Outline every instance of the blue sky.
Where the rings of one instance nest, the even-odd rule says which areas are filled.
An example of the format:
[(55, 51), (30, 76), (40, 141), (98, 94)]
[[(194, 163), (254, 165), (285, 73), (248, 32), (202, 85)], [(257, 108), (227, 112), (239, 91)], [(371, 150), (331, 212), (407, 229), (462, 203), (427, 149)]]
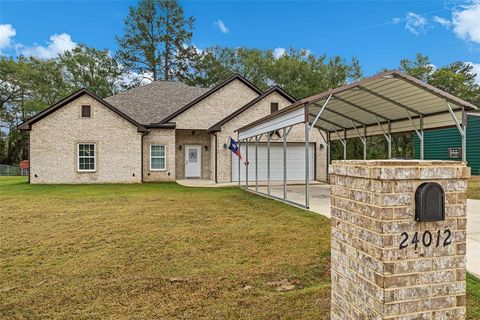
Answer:
[[(288, 47), (305, 48), (316, 54), (339, 55), (349, 60), (353, 55), (359, 59), (366, 75), (374, 74), (382, 68), (397, 68), (401, 58), (413, 58), (417, 52), (428, 55), (434, 65), (440, 66), (458, 60), (473, 63), (480, 74), (480, 0), (468, 1), (262, 1), (180, 1), (187, 15), (196, 18), (193, 42), (199, 49), (215, 45), (234, 47), (244, 46), (266, 49), (277, 49), (278, 54)], [(22, 54), (49, 57), (78, 43), (83, 43), (98, 48), (109, 48), (113, 53), (116, 49), (115, 35), (122, 35), (123, 20), (127, 15), (129, 6), (134, 5), (135, 1), (0, 1), (0, 53), (4, 55)]]

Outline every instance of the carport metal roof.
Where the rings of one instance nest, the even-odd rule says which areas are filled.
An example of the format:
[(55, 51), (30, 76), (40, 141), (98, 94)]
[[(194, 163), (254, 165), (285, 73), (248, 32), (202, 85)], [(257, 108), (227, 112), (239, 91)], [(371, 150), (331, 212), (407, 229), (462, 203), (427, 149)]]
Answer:
[[(270, 136), (282, 129), (283, 150), (284, 190), (283, 201), (287, 201), (287, 156), (286, 151), (288, 134), (293, 125), (304, 124), (305, 131), (305, 207), (309, 207), (309, 142), (311, 129), (317, 128), (327, 147), (327, 171), (330, 160), (330, 140), (340, 140), (343, 145), (345, 160), (348, 137), (359, 137), (363, 145), (363, 158), (367, 157), (367, 136), (383, 134), (388, 144), (388, 158), (392, 158), (392, 133), (414, 131), (420, 141), (420, 158), (423, 159), (424, 151), (424, 129), (455, 125), (462, 136), (462, 160), (466, 162), (466, 111), (478, 109), (474, 105), (397, 70), (392, 70), (303, 99), (289, 106), (238, 129), (238, 140), (246, 143), (246, 186), (248, 190), (248, 143), (254, 139), (256, 151), (259, 139), (265, 134), (268, 148), (268, 191), (266, 195), (270, 196)], [(258, 193), (258, 166), (255, 165), (255, 189)], [(238, 169), (240, 174), (240, 160)]]
[(407, 128), (398, 126), (391, 132), (413, 131), (410, 119), (419, 122), (422, 117), (424, 121), (429, 117), (460, 112), (464, 110), (477, 110), (476, 106), (397, 70), (383, 72), (375, 76), (303, 99), (285, 108), (238, 129), (240, 140), (284, 127), (308, 121), (318, 128), (326, 132), (333, 133), (343, 130), (349, 130), (351, 134), (360, 127), (384, 127), (402, 122), (406, 124)]

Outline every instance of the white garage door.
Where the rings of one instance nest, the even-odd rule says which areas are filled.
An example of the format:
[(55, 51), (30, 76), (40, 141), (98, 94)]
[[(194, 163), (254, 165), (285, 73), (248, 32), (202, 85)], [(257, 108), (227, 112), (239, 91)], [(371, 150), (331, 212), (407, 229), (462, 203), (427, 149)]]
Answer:
[[(287, 150), (287, 180), (305, 180), (305, 143), (288, 143)], [(272, 143), (270, 147), (270, 160), (271, 180), (283, 181), (283, 147), (282, 143)], [(258, 148), (258, 159), (259, 165), (258, 169), (259, 177), (259, 181), (263, 181), (267, 180), (267, 145), (264, 143), (259, 143)], [(248, 177), (249, 181), (255, 181), (255, 147), (254, 143), (249, 143), (248, 153), (249, 157), (249, 172)], [(232, 181), (238, 181), (238, 157), (232, 153)], [(310, 180), (314, 180), (314, 144), (311, 142), (309, 151), (310, 157), (310, 171)], [(242, 161), (240, 172), (241, 170), (242, 181), (246, 181), (246, 167)], [(246, 151), (245, 143), (240, 145), (242, 157), (245, 159)]]

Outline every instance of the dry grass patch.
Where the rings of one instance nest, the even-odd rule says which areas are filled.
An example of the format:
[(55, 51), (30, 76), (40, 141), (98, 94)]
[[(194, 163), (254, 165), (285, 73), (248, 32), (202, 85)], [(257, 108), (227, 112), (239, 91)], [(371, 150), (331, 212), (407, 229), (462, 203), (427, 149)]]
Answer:
[[(181, 187), (173, 183), (132, 185), (32, 185), (28, 185), (25, 178), (0, 178), (0, 318), (59, 319), (328, 319), (330, 294), (329, 246), (330, 222), (327, 218), (233, 188), (209, 189)], [(467, 281), (469, 319), (480, 319), (480, 281), (469, 275)]]
[(480, 199), (480, 176), (476, 176), (469, 179), (468, 184), (467, 198), (474, 199)]
[[(24, 178), (4, 178), (0, 180), (0, 259), (0, 318), (89, 318), (236, 319), (240, 318), (261, 319), (308, 318), (327, 319), (329, 315), (329, 220), (324, 217), (256, 196), (234, 188), (211, 189), (187, 188), (172, 184), (66, 186), (28, 185)], [(268, 284), (286, 279), (293, 286), (284, 291)]]

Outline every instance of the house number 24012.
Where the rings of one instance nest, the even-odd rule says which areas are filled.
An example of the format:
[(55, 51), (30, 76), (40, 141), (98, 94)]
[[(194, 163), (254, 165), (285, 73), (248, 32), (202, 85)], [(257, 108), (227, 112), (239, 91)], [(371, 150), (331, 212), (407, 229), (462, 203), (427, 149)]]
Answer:
[(430, 247), (431, 245), (435, 245), (435, 247), (439, 247), (440, 245), (447, 246), (452, 243), (451, 236), (451, 232), (448, 228), (444, 230), (438, 230), (432, 234), (429, 230), (424, 231), (422, 235), (419, 234), (419, 232), (415, 232), (411, 241), (409, 241), (409, 235), (407, 232), (403, 232), (401, 235), (402, 238), (400, 242), (399, 249), (401, 250), (407, 248), (410, 244), (414, 245), (415, 249), (417, 249), (419, 245), (423, 245), (425, 247)]

